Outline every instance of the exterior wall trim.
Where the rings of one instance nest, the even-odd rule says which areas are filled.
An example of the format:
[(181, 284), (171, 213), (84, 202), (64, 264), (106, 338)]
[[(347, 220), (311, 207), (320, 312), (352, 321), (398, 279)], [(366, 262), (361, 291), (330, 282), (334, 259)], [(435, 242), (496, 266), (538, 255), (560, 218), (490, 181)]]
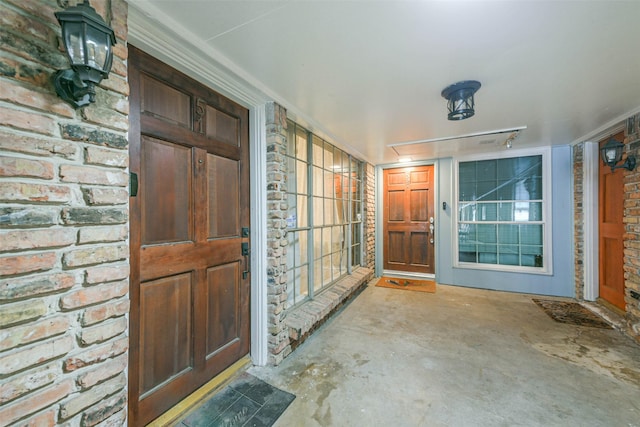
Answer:
[(598, 226), (598, 172), (599, 148), (597, 142), (587, 142), (584, 144), (583, 159), (583, 198), (584, 230), (583, 234), (584, 238), (584, 299), (590, 301), (595, 301), (599, 295), (599, 267)]
[(251, 168), (250, 172), (251, 186), (251, 231), (251, 352), (252, 362), (259, 367), (268, 364), (268, 345), (267, 341), (268, 331), (267, 296), (267, 287), (260, 284), (267, 284), (267, 276), (266, 272), (267, 258), (266, 250), (267, 246), (267, 198), (264, 183), (264, 178), (267, 174), (266, 167), (266, 111), (265, 104), (251, 109), (250, 113), (251, 133), (251, 140), (259, 143), (250, 144), (250, 158)]

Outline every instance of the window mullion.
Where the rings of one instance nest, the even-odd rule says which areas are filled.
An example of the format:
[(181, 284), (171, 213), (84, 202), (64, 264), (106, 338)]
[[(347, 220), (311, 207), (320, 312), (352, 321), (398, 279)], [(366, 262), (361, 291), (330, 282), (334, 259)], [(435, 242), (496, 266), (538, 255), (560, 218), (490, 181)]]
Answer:
[[(347, 244), (346, 243), (347, 251), (347, 273), (352, 274), (353, 253), (352, 255), (352, 228), (353, 224), (352, 207), (353, 200), (352, 197), (352, 158), (349, 154), (347, 158), (348, 162), (347, 175), (342, 170), (343, 176), (343, 181), (345, 176), (347, 177), (347, 185), (348, 193), (346, 214), (347, 218), (345, 218), (346, 222)], [(344, 197), (344, 189), (343, 192), (343, 204), (345, 200)]]
[(314, 212), (315, 208), (313, 194), (314, 183), (313, 176), (313, 152), (312, 137), (310, 132), (307, 132), (307, 178), (309, 184), (307, 190), (308, 218), (309, 232), (307, 240), (308, 247), (307, 251), (308, 271), (308, 296), (311, 300), (314, 296), (315, 278), (315, 268), (314, 237), (315, 233)]

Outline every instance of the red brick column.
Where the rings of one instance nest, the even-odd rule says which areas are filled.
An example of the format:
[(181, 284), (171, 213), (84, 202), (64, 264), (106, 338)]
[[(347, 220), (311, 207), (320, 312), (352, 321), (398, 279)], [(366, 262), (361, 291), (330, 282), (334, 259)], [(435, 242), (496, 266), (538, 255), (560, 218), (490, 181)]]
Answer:
[(92, 5), (114, 30), (117, 38), (111, 75), (97, 89), (97, 102), (77, 111), (56, 96), (50, 77), (56, 70), (70, 68), (62, 47), (60, 27), (53, 13), (61, 10), (56, 0), (5, 0), (0, 3), (1, 42), (0, 49), (0, 423), (38, 426), (63, 425), (91, 426), (98, 424), (121, 425), (126, 423), (126, 403), (129, 299), (128, 192), (128, 115), (129, 111), (127, 73), (127, 3), (123, 0), (93, 0)]
[[(625, 172), (624, 185), (624, 219), (625, 225), (624, 248), (624, 264), (626, 317), (629, 334), (640, 343), (640, 165), (633, 172)], [(627, 120), (625, 128), (625, 141), (627, 155), (634, 155), (640, 163), (640, 113)]]

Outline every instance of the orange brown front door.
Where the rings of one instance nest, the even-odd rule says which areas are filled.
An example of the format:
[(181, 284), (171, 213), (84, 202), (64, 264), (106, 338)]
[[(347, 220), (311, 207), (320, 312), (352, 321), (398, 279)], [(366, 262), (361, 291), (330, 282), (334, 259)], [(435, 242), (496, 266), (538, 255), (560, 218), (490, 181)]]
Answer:
[(388, 169), (383, 170), (383, 222), (384, 244), (383, 266), (385, 270), (389, 270), (433, 274), (434, 270), (435, 226), (433, 184), (433, 165)]
[(161, 414), (226, 368), (249, 353), (250, 328), (249, 315), (250, 287), (247, 258), (243, 253), (243, 246), (248, 249), (249, 199), (248, 110), (218, 94), (135, 48), (129, 47), (129, 74), (131, 93), (130, 169), (138, 178), (139, 188), (136, 196), (130, 198), (131, 226), (131, 303), (130, 326), (129, 417), (130, 425), (144, 425)]
[[(623, 221), (624, 207), (623, 197), (624, 193), (624, 169), (617, 169), (613, 171), (600, 160), (599, 163), (599, 297), (621, 309), (625, 310), (624, 291), (623, 250), (623, 243), (624, 225)], [(612, 137), (619, 141), (624, 141), (624, 134), (620, 132)], [(601, 148), (610, 138), (607, 138), (599, 143)]]

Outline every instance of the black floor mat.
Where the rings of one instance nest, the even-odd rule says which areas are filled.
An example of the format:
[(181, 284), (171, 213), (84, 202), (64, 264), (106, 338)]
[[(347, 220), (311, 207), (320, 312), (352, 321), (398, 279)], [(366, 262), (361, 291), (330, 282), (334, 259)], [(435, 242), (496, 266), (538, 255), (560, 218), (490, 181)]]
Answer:
[(223, 389), (212, 396), (186, 418), (182, 420), (179, 426), (197, 427), (229, 427), (233, 426), (254, 427), (272, 426), (295, 398), (293, 394), (281, 390), (247, 373), (244, 373)]
[(590, 310), (575, 302), (568, 302), (551, 300), (537, 299), (532, 300), (538, 305), (553, 319), (559, 322), (576, 325), (608, 329), (613, 329), (608, 323)]

